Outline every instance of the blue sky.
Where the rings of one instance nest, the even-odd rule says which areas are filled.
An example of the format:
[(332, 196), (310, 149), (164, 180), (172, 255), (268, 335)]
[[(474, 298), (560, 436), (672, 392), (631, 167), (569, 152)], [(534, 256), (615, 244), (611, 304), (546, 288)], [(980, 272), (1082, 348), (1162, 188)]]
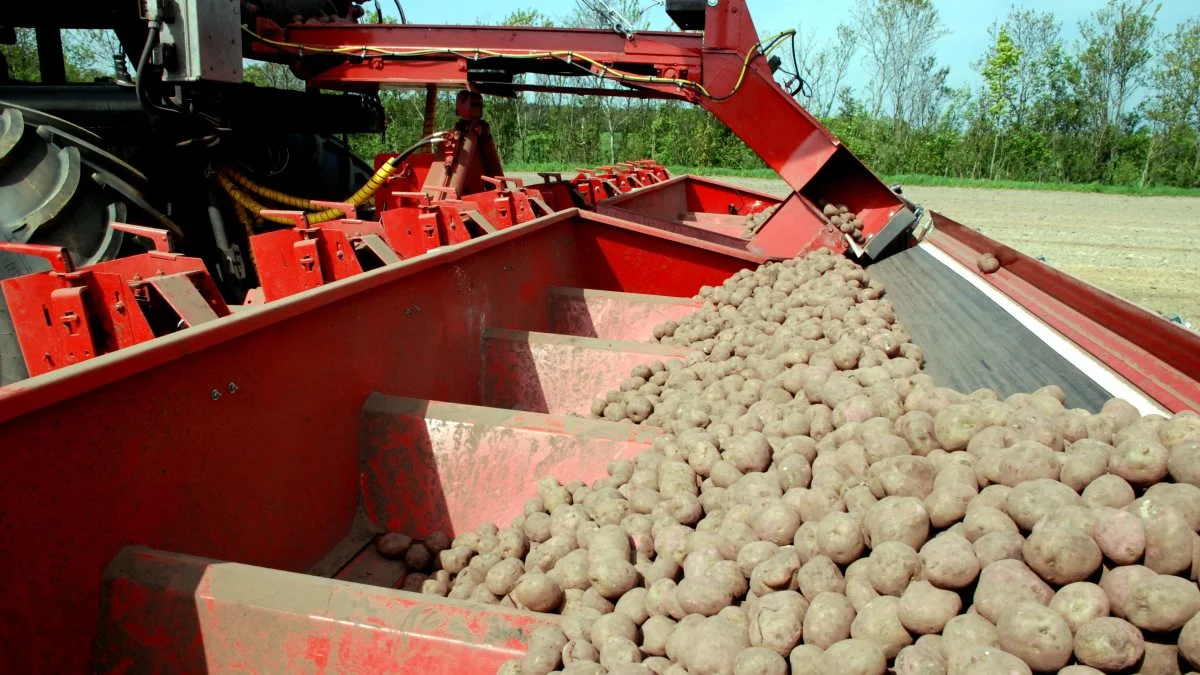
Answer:
[[(1078, 37), (1078, 22), (1106, 4), (1106, 0), (1043, 0), (1039, 1), (983, 0), (933, 0), (950, 32), (934, 46), (940, 63), (950, 66), (950, 85), (977, 85), (980, 79), (971, 66), (983, 51), (988, 39), (987, 30), (993, 21), (1006, 15), (1011, 5), (1053, 11), (1062, 25), (1063, 35), (1069, 45)], [(496, 24), (515, 9), (536, 8), (551, 16), (567, 15), (574, 8), (574, 0), (457, 0), (453, 2), (409, 2), (403, 3), (409, 20), (415, 23), (475, 23)], [(816, 26), (832, 26), (849, 21), (852, 2), (848, 0), (816, 2), (800, 0), (747, 0), (760, 33), (796, 28), (808, 33)], [(1161, 0), (1158, 29), (1167, 33), (1184, 20), (1200, 15), (1200, 0)], [(651, 10), (653, 28), (664, 28), (671, 22), (660, 5)], [(386, 13), (395, 14), (391, 0), (379, 0)], [(853, 84), (862, 84), (863, 76), (852, 71), (850, 79)]]

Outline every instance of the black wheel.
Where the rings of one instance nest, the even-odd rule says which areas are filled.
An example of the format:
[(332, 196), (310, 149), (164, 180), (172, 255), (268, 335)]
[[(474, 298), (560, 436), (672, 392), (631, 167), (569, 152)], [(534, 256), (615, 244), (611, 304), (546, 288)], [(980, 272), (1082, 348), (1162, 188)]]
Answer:
[[(31, 109), (0, 101), (0, 241), (66, 246), (79, 266), (116, 258), (123, 241), (122, 233), (111, 229), (109, 223), (132, 218), (140, 224), (157, 224), (166, 219), (148, 204), (143, 195), (146, 179), (141, 173), (104, 149), (102, 138), (65, 120)], [(26, 378), (25, 366), (14, 333), (7, 301), (0, 302), (0, 385)], [(48, 269), (48, 263), (40, 259), (0, 251), (0, 280)]]

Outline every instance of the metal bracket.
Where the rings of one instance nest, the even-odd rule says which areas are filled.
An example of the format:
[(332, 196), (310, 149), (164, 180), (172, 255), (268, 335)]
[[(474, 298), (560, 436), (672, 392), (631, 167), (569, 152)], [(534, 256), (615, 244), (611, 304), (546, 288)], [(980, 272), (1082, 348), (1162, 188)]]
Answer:
[(53, 271), (59, 273), (69, 273), (74, 272), (76, 268), (69, 252), (65, 247), (36, 244), (26, 244), (10, 242), (0, 242), (0, 251), (42, 258), (48, 261)]
[(151, 277), (144, 282), (155, 289), (186, 325), (191, 327), (217, 319), (218, 316), (190, 279), (191, 274), (186, 272), (168, 275)]
[(74, 363), (92, 358), (97, 353), (84, 299), (85, 287), (68, 287), (51, 291), (49, 311), (53, 319), (66, 329), (61, 338), (65, 344), (68, 363)]

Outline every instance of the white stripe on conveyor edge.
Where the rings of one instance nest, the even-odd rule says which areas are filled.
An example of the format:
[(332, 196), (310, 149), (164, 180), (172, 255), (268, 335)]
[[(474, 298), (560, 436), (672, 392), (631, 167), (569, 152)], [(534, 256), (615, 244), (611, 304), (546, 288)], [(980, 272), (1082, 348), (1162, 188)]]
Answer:
[(1051, 348), (1113, 396), (1127, 401), (1136, 407), (1142, 415), (1157, 413), (1170, 417), (1171, 413), (1093, 356), (1052, 328), (1009, 297), (940, 249), (928, 242), (921, 242), (918, 246), (980, 291)]

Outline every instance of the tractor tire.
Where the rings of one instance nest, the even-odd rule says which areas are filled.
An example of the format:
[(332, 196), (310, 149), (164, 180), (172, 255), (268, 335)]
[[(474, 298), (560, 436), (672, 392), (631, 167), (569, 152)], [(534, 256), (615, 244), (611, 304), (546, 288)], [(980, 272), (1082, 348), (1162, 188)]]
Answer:
[[(133, 212), (137, 223), (150, 224), (164, 217), (150, 206), (143, 195), (146, 178), (134, 168), (102, 148), (103, 142), (98, 136), (65, 120), (31, 109), (0, 101), (0, 241), (65, 246), (78, 266), (115, 259), (123, 241), (122, 233), (109, 228), (111, 222), (125, 220)], [(14, 333), (10, 310), (6, 300), (0, 301), (0, 386), (28, 377)], [(0, 280), (49, 269), (47, 261), (37, 258), (0, 251)]]

